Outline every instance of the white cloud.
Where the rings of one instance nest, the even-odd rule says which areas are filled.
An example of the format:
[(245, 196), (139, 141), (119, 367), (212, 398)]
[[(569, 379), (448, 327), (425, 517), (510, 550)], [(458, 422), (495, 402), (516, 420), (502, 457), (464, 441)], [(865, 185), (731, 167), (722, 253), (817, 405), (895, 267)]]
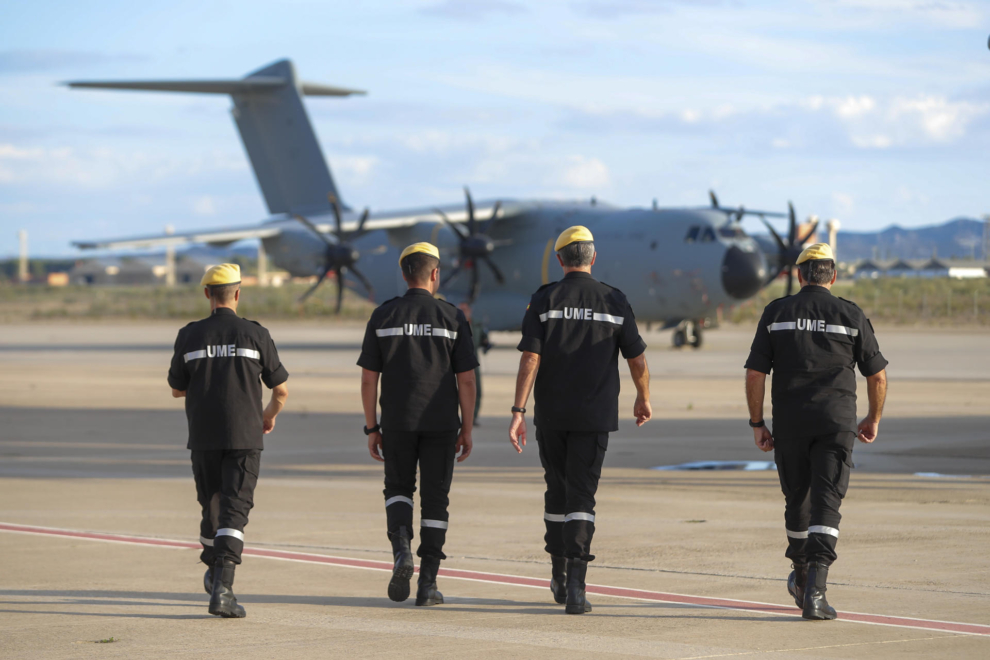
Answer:
[(0, 184), (54, 184), (93, 189), (140, 181), (179, 179), (220, 172), (245, 170), (247, 166), (244, 158), (227, 152), (216, 152), (189, 156), (155, 152), (151, 154), (138, 150), (125, 151), (103, 146), (80, 149), (68, 146), (41, 147), (37, 146), (20, 146), (10, 143), (0, 143)]
[(872, 112), (876, 106), (876, 102), (872, 97), (865, 95), (857, 97), (850, 96), (833, 102), (836, 114), (843, 118), (855, 118)]
[(331, 168), (335, 171), (341, 173), (342, 177), (351, 185), (364, 185), (372, 179), (375, 170), (380, 161), (378, 157), (373, 155), (337, 155), (332, 158)]
[(985, 6), (981, 8), (979, 3), (954, 0), (818, 0), (819, 5), (862, 19), (864, 12), (871, 19), (884, 21), (888, 27), (891, 23), (907, 21), (924, 23), (930, 25), (934, 23), (947, 27), (958, 28), (971, 28), (980, 27), (986, 16)]
[(851, 195), (843, 192), (833, 192), (831, 196), (831, 200), (837, 215), (849, 215), (854, 210), (854, 200)]
[(201, 216), (211, 216), (216, 215), (217, 211), (213, 196), (205, 195), (194, 200), (192, 208), (195, 214)]
[(580, 190), (602, 189), (610, 184), (610, 174), (607, 166), (598, 158), (575, 155), (567, 159), (565, 167), (555, 182)]

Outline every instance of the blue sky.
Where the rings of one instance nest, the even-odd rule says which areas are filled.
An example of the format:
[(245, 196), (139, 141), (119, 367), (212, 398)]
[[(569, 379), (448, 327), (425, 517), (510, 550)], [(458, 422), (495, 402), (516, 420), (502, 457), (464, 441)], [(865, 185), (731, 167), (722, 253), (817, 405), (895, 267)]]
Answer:
[(309, 2), (305, 1), (54, 2), (5, 2), (0, 27), (0, 257), (16, 254), (16, 229), (27, 227), (33, 254), (73, 255), (69, 240), (151, 233), (170, 223), (180, 230), (262, 220), (267, 214), (229, 113), (227, 97), (68, 90), (54, 83), (72, 79), (239, 77), (278, 58), (292, 58), (302, 79), (369, 90), (366, 98), (307, 98), (307, 107), (343, 196), (349, 204), (380, 209), (457, 202), (466, 183), (478, 197), (598, 198), (622, 205), (701, 206), (714, 187), (724, 203), (783, 209), (792, 198), (800, 214), (840, 218), (847, 229), (877, 229), (893, 223), (910, 226), (990, 212), (987, 155), (990, 151), (990, 3), (965, 0), (642, 0)]

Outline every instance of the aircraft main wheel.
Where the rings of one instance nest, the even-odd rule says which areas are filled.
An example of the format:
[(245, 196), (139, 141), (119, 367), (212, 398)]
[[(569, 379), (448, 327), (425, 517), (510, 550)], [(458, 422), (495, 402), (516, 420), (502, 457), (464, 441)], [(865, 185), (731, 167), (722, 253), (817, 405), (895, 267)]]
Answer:
[(679, 328), (673, 333), (672, 340), (673, 346), (676, 348), (681, 348), (687, 344), (687, 335), (684, 329)]
[(695, 349), (699, 349), (703, 344), (703, 336), (702, 329), (700, 324), (693, 324), (693, 330), (692, 334), (689, 344)]

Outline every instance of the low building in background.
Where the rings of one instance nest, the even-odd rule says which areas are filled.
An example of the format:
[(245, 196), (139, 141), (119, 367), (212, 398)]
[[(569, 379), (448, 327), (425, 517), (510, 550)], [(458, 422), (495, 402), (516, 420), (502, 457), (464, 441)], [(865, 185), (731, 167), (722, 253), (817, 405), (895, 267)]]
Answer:
[(940, 278), (963, 279), (988, 278), (988, 265), (984, 262), (972, 260), (944, 259), (934, 257), (928, 260), (907, 260), (899, 259), (890, 261), (864, 260), (856, 264), (852, 276), (857, 279), (902, 278), (917, 278), (936, 279)]

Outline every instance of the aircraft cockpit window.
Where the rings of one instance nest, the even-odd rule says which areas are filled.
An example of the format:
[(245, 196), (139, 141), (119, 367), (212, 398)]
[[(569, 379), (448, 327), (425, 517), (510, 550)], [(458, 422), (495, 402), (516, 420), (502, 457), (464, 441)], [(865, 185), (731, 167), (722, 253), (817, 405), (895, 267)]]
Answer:
[(711, 242), (715, 241), (715, 233), (711, 226), (705, 227), (703, 232), (701, 236), (701, 242)]
[(685, 242), (692, 243), (697, 241), (700, 233), (701, 228), (698, 226), (693, 226), (689, 228), (689, 229), (685, 238)]
[(741, 238), (745, 237), (745, 233), (741, 227), (734, 225), (725, 225), (719, 228), (719, 234), (726, 238)]

